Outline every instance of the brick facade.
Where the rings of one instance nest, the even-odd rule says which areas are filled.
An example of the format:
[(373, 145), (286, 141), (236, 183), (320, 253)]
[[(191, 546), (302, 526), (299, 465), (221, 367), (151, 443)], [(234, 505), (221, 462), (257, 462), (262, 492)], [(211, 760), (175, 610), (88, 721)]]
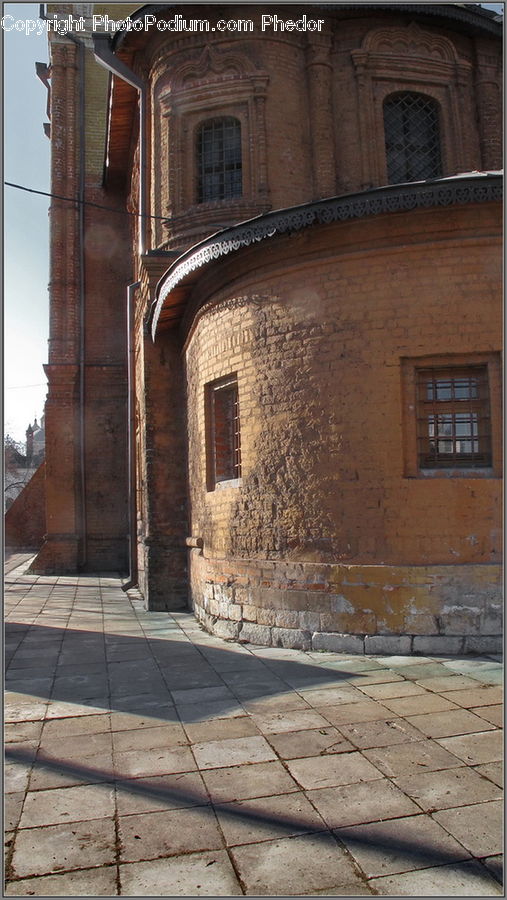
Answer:
[[(489, 14), (456, 5), (409, 8), (402, 6), (325, 9), (320, 32), (261, 31), (261, 11), (253, 7), (184, 7), (185, 19), (207, 19), (211, 31), (138, 30), (117, 35), (108, 48), (140, 88), (115, 75), (108, 94), (106, 71), (92, 61), (90, 34), (83, 54), (66, 38), (52, 39), (53, 191), (74, 196), (84, 187), (87, 201), (132, 213), (129, 217), (87, 205), (83, 222), (76, 207), (54, 200), (52, 211), (52, 318), (47, 409), (47, 537), (36, 570), (126, 567), (130, 527), (131, 561), (149, 609), (179, 609), (189, 600), (205, 626), (231, 638), (290, 646), (341, 647), (409, 652), (435, 647), (471, 650), (494, 643), (498, 630), (501, 473), (499, 399), (501, 221), (491, 194), (468, 196), (465, 176), (445, 199), (396, 206), (371, 191), (388, 183), (383, 114), (384, 100), (404, 94), (429, 99), (437, 110), (441, 177), (501, 167), (501, 55), (498, 25)], [(489, 381), (493, 464), (485, 471), (418, 472), (411, 377), (422, 359), (486, 366)], [(199, 203), (196, 140), (204, 121), (234, 119), (241, 129), (241, 194)], [(232, 375), (238, 382), (242, 477), (210, 485), (210, 434), (205, 397), (211, 383)], [(339, 195), (364, 198), (364, 209), (341, 223), (303, 205)], [(269, 232), (270, 211), (295, 207), (284, 233)], [(227, 34), (217, 26), (224, 19), (253, 19), (252, 32)], [(235, 225), (254, 216), (263, 237), (242, 242)], [(136, 477), (127, 468), (128, 393), (135, 413), (130, 423)], [(127, 335), (127, 286), (136, 282), (133, 324)], [(223, 228), (231, 240), (225, 254), (206, 238)], [(147, 195), (144, 224), (138, 222), (142, 161)], [(94, 4), (94, 10), (118, 18), (133, 8)], [(175, 10), (156, 8), (153, 14), (166, 23)], [(65, 451), (57, 457), (56, 434), (66, 434)], [(127, 386), (127, 346), (131, 346), (132, 382)], [(136, 497), (129, 525), (129, 483)], [(84, 124), (78, 102), (84, 85)], [(144, 254), (139, 256), (138, 239), (145, 233)]]

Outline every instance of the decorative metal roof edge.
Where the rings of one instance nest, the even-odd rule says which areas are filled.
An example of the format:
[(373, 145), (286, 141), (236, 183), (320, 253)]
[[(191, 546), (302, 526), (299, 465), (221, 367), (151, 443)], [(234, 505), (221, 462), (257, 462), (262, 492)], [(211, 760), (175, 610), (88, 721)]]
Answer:
[(435, 207), (501, 201), (503, 195), (501, 174), (470, 174), (451, 178), (371, 189), (360, 193), (326, 199), (294, 207), (263, 214), (217, 233), (191, 248), (171, 265), (157, 285), (155, 299), (150, 310), (148, 322), (154, 341), (159, 317), (166, 297), (188, 275), (198, 269), (233, 252), (272, 237), (294, 233), (315, 225), (323, 225), (387, 213)]

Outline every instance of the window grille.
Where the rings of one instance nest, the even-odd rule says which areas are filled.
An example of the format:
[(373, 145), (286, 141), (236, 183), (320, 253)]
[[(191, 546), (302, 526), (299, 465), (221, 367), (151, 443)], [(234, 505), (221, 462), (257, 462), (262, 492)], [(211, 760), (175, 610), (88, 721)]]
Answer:
[(207, 386), (207, 399), (209, 423), (208, 464), (208, 475), (209, 489), (213, 489), (218, 482), (241, 478), (241, 447), (238, 388), (236, 376), (232, 376), (227, 379), (214, 382)]
[(198, 130), (197, 141), (198, 184), (197, 193), (198, 203), (204, 203), (242, 196), (242, 172), (241, 125), (237, 119), (230, 117), (215, 119), (204, 122)]
[(384, 122), (388, 184), (423, 180), (440, 176), (442, 172), (438, 104), (432, 99), (416, 93), (407, 92), (389, 96), (384, 102)]
[(417, 431), (419, 468), (468, 467), (491, 466), (491, 424), (487, 366), (473, 366), (465, 368), (419, 369), (416, 373), (417, 399)]

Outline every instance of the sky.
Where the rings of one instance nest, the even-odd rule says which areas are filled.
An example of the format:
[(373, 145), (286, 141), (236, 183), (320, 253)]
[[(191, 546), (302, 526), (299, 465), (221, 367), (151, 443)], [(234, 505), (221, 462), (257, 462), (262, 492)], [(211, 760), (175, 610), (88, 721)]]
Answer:
[[(26, 427), (43, 414), (47, 385), (43, 365), (46, 361), (49, 319), (48, 295), (49, 263), (48, 210), (49, 198), (28, 193), (9, 187), (4, 187), (4, 432), (24, 443)], [(4, 68), (4, 180), (42, 191), (49, 191), (49, 171), (50, 143), (43, 133), (43, 124), (46, 120), (47, 90), (35, 75), (35, 61), (48, 61), (47, 39), (44, 33), (39, 36), (11, 30), (3, 32)], [(38, 19), (39, 4), (25, 3), (3, 3), (1, 15), (13, 15), (15, 19)], [(482, 3), (487, 8), (503, 13), (503, 3)]]

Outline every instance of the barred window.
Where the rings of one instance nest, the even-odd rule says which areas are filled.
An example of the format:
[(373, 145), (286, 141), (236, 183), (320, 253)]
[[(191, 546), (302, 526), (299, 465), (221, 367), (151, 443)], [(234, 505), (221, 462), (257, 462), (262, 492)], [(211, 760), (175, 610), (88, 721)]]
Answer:
[(241, 478), (241, 448), (238, 389), (237, 377), (234, 375), (206, 385), (207, 426), (207, 449), (208, 489), (213, 490), (218, 483)]
[(384, 124), (388, 182), (390, 184), (429, 179), (442, 175), (441, 149), (438, 105), (433, 99), (416, 93), (405, 92), (391, 95), (384, 100)]
[(416, 370), (417, 408), (417, 435), (419, 468), (465, 467), (485, 467), (491, 465), (491, 422), (487, 366), (472, 366), (464, 368), (428, 368)]
[(240, 197), (242, 193), (242, 163), (241, 140), (241, 124), (237, 119), (229, 117), (208, 120), (200, 126), (197, 136), (197, 201), (202, 203)]

